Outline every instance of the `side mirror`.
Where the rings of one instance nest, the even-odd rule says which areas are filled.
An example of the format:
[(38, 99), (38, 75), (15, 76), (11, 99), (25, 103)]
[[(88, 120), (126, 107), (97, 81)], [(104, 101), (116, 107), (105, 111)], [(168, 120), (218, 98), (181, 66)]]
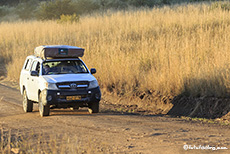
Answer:
[(90, 72), (92, 73), (90, 74), (95, 74), (96, 73), (96, 69), (95, 68), (91, 68)]
[(39, 76), (38, 72), (36, 71), (31, 71), (31, 74), (29, 75), (34, 76)]

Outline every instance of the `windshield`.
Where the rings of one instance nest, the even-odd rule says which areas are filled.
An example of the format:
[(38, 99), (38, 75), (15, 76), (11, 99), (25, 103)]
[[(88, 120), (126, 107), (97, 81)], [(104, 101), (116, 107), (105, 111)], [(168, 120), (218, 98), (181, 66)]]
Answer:
[(82, 62), (83, 61), (77, 60), (64, 60), (60, 61), (61, 60), (57, 61), (47, 61), (43, 63), (42, 68), (42, 75), (60, 74), (71, 74), (84, 73), (88, 73), (88, 71), (86, 67)]

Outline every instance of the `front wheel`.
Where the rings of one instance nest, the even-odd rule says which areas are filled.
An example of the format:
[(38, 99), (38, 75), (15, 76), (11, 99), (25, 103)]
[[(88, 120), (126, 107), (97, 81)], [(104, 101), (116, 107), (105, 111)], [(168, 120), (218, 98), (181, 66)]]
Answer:
[(33, 102), (32, 101), (28, 99), (26, 92), (26, 90), (24, 90), (23, 93), (23, 108), (24, 112), (32, 112), (33, 108)]
[(40, 116), (42, 117), (45, 116), (49, 116), (50, 112), (50, 105), (43, 105), (42, 101), (41, 97), (42, 98), (41, 94), (40, 93), (39, 100), (39, 104), (38, 102)]
[(92, 113), (98, 113), (99, 111), (99, 102), (93, 102), (89, 104), (89, 112)]

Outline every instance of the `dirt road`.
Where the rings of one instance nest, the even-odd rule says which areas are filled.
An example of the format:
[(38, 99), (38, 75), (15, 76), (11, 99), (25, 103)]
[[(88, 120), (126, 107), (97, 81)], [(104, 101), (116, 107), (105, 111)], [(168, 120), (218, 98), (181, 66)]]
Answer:
[[(51, 116), (40, 118), (36, 103), (33, 113), (24, 113), (22, 109), (21, 96), (18, 90), (0, 84), (0, 129), (22, 132), (27, 132), (31, 131), (36, 132), (42, 132), (54, 136), (69, 136), (74, 138), (69, 142), (76, 142), (87, 147), (90, 145), (91, 153), (143, 153), (150, 154), (171, 153), (169, 154), (178, 153), (229, 153), (230, 145), (230, 126), (223, 126), (219, 124), (213, 124), (191, 121), (179, 118), (176, 118), (164, 115), (148, 116), (124, 114), (111, 111), (109, 111), (107, 106), (101, 103), (101, 112), (98, 114), (89, 114), (85, 108), (78, 111), (66, 110), (51, 110)], [(194, 145), (199, 148), (200, 145), (206, 147), (225, 147), (229, 150), (200, 150), (185, 150), (182, 148), (186, 145), (194, 147)], [(73, 144), (73, 146), (77, 146), (77, 144)], [(78, 153), (85, 153), (81, 151)]]

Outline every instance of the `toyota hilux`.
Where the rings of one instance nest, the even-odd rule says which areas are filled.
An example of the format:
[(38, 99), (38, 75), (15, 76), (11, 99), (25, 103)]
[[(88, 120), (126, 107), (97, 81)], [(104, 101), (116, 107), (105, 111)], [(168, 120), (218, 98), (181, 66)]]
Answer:
[(35, 54), (27, 57), (21, 71), (20, 78), (20, 91), (23, 97), (23, 110), (26, 112), (33, 112), (33, 103), (38, 103), (39, 110), (40, 116), (49, 116), (51, 108), (68, 108), (79, 109), (79, 107), (88, 107), (92, 113), (99, 113), (99, 104), (101, 96), (100, 88), (96, 79), (92, 74), (96, 73), (96, 69), (93, 68), (89, 70), (83, 61), (78, 57), (82, 57), (84, 53), (84, 49), (77, 47), (73, 46), (59, 45), (49, 45), (47, 46), (40, 46), (35, 49)]

